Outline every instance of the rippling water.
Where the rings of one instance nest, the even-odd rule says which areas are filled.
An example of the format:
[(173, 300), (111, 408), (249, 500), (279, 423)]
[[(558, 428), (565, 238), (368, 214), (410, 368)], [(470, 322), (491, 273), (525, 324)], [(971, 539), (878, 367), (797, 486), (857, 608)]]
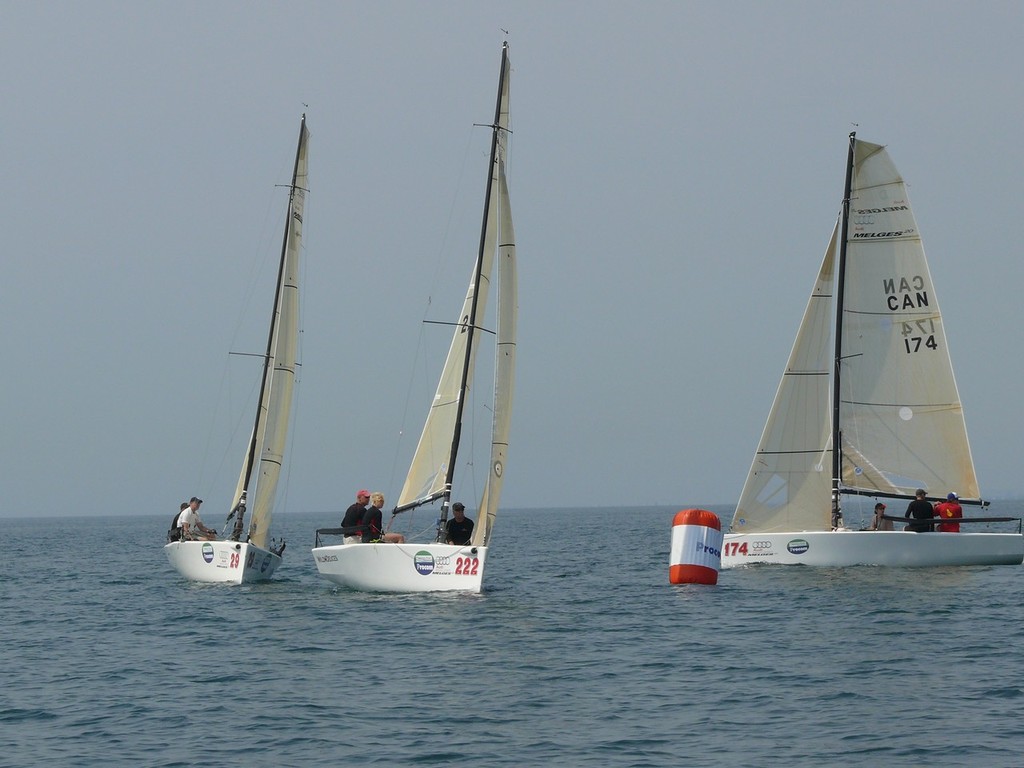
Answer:
[(314, 527), (335, 524), (334, 516), (280, 515), (274, 524), (290, 541), (278, 579), (266, 585), (232, 586), (187, 584), (169, 567), (160, 548), (167, 521), (159, 518), (1, 520), (0, 630), (0, 764), (86, 766), (564, 765), (569, 766), (1013, 766), (1021, 764), (1024, 681), (1020, 670), (1022, 568), (888, 569), (751, 568), (722, 572), (717, 587), (667, 584), (672, 508), (635, 510), (516, 510), (501, 516), (481, 595), (370, 595), (340, 591), (318, 577), (309, 552)]

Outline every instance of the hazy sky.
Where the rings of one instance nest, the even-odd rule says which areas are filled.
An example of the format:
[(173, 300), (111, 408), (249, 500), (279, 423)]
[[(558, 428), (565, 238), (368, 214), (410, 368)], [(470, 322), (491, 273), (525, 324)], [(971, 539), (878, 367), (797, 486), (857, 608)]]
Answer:
[[(0, 453), (1, 515), (168, 513), (193, 493), (205, 497), (208, 522), (226, 512), (250, 424), (257, 363), (229, 352), (262, 352), (299, 118), (305, 110), (312, 135), (305, 230), (302, 367), (283, 511), (342, 510), (362, 486), (396, 497), (449, 339), (423, 319), (451, 321), (459, 308), (477, 246), (489, 133), (473, 124), (491, 122), (504, 28), (513, 64), (509, 177), (520, 265), (518, 378), (503, 503), (509, 507), (729, 504), (738, 497), (838, 210), (849, 132), (885, 145), (906, 179), (942, 307), (982, 490), (989, 497), (1021, 495), (1024, 358), (1020, 328), (1024, 95), (1024, 5), (1016, 2), (540, 2), (88, 2), (3, 2), (0, 168), (4, 264), (0, 296), (4, 367)], [(456, 495), (475, 508), (481, 482), (460, 468)]]

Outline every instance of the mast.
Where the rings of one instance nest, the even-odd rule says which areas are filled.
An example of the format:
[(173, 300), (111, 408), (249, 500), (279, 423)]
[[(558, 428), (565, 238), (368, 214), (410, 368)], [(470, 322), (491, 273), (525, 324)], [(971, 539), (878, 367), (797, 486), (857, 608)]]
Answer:
[(491, 126), (492, 135), (477, 262), (474, 280), (474, 292), (471, 311), (466, 321), (467, 340), (456, 413), (455, 424), (445, 482), (442, 504), (437, 529), (437, 541), (443, 541), (446, 533), (445, 525), (449, 507), (456, 460), (461, 437), (463, 415), (477, 323), (477, 312), (482, 266), (484, 261), (491, 200), (495, 175), (495, 166), (498, 147), (505, 75), (508, 64), (508, 44), (506, 40), (503, 44), (494, 118)]
[(275, 361), (275, 352), (288, 253), (289, 238), (292, 226), (292, 213), (303, 146), (306, 130), (306, 115), (302, 114), (299, 136), (289, 195), (288, 215), (284, 233), (273, 307), (263, 368), (263, 373), (253, 429), (239, 485), (240, 490), (228, 518), (235, 518), (231, 539), (237, 541), (241, 536), (248, 493), (253, 470), (258, 460), (268, 412), (269, 392), (271, 385)]
[(848, 159), (842, 207), (842, 218), (843, 222), (839, 246), (839, 260), (837, 273), (834, 342), (835, 340), (832, 405), (832, 502), (831, 524), (834, 530), (842, 525), (842, 515), (840, 501), (842, 438), (840, 424), (840, 378), (842, 355), (842, 335), (845, 277), (850, 205), (856, 138), (856, 132), (850, 132), (849, 137)]

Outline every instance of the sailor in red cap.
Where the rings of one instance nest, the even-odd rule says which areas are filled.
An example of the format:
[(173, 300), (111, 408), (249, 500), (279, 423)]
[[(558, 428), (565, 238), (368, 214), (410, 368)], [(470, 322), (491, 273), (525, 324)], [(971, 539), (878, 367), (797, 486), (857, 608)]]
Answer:
[(370, 500), (370, 492), (365, 489), (359, 489), (356, 494), (356, 502), (349, 506), (343, 518), (341, 526), (344, 531), (344, 543), (362, 543), (363, 521), (366, 506)]

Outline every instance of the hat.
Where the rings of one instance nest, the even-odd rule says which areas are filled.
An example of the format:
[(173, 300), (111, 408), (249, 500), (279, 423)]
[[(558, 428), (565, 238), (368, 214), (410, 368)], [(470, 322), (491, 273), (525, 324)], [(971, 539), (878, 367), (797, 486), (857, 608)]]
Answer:
[(883, 503), (877, 503), (874, 508), (878, 508), (885, 509), (886, 507), (887, 506)]
[(190, 504), (194, 502), (199, 503), (199, 504), (203, 503), (202, 499), (196, 498), (198, 497), (193, 496), (190, 500)]
[(958, 498), (957, 494), (954, 492), (950, 492), (947, 496), (947, 500), (957, 500)]
[(362, 489), (358, 491), (357, 492), (357, 498), (360, 497), (364, 497), (362, 496), (368, 497), (370, 496), (370, 492), (368, 490)]
[(454, 511), (455, 510), (463, 510), (465, 509), (464, 505), (460, 502), (456, 502), (453, 506)]

